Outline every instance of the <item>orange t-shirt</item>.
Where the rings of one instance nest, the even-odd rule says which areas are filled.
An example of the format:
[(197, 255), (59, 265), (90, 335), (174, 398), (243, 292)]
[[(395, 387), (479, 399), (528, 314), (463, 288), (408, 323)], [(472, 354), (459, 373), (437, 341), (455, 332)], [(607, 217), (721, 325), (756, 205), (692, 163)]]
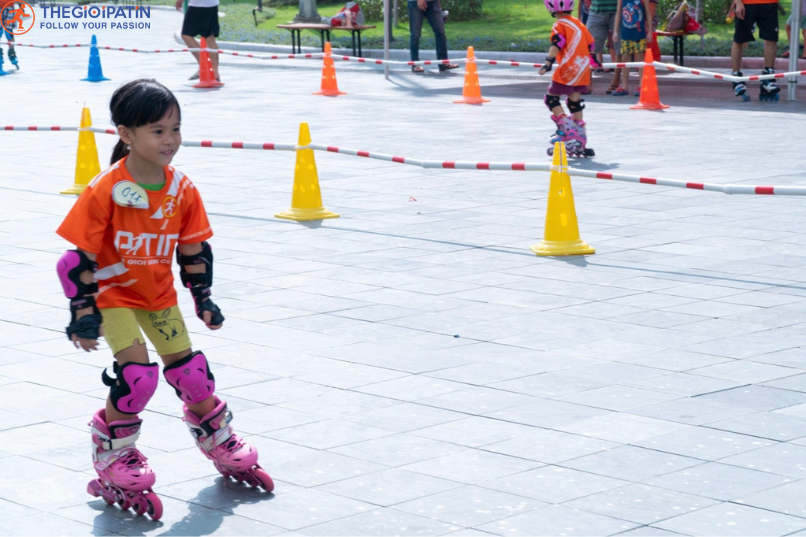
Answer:
[(134, 181), (125, 165), (126, 157), (96, 176), (81, 195), (56, 232), (80, 249), (97, 255), (98, 270), (94, 276), (99, 285), (97, 304), (99, 308), (123, 307), (150, 310), (160, 310), (177, 305), (177, 294), (173, 283), (172, 264), (177, 243), (185, 244), (198, 243), (212, 237), (212, 231), (200, 195), (189, 179), (171, 166), (164, 167), (166, 182), (160, 191), (147, 191), (149, 209), (120, 206), (113, 201), (112, 192), (115, 185), (123, 181)]
[(590, 85), (591, 80), (590, 69), (590, 45), (594, 42), (594, 38), (581, 21), (571, 16), (566, 16), (556, 21), (552, 27), (551, 38), (558, 34), (565, 38), (565, 44), (558, 54), (556, 59), (558, 65), (551, 80), (558, 83), (570, 86)]

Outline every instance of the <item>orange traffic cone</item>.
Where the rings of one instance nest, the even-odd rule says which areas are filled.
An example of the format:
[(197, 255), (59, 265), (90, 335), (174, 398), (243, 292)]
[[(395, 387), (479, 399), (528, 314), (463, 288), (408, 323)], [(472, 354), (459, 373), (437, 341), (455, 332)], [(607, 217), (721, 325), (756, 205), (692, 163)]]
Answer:
[(347, 94), (339, 90), (338, 88), (334, 63), (332, 56), (330, 41), (325, 43), (321, 86), (321, 90), (311, 94), (316, 95), (333, 96), (344, 95)]
[(454, 103), (473, 104), (480, 104), (491, 101), (482, 97), (475, 58), (474, 47), (469, 45), (467, 52), (467, 60), (462, 99), (454, 101)]
[[(217, 80), (213, 71), (209, 54), (206, 50), (204, 50), (200, 53), (199, 70), (199, 83), (192, 86), (195, 88), (216, 88), (224, 85), (223, 83)], [(201, 49), (208, 49), (206, 40), (203, 36), (201, 39)]]
[(651, 49), (647, 49), (645, 59), (645, 65), (643, 72), (639, 102), (630, 109), (659, 110), (670, 107), (659, 102), (659, 95), (655, 70), (653, 65), (654, 59)]

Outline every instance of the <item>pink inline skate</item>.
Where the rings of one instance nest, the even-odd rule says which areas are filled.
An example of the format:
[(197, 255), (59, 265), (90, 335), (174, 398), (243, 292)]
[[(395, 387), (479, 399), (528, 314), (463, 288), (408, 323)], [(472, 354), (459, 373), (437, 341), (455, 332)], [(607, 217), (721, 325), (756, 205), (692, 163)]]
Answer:
[(100, 478), (90, 481), (87, 488), (88, 493), (96, 497), (102, 497), (106, 503), (111, 505), (117, 503), (123, 510), (131, 508), (139, 515), (146, 514), (154, 520), (158, 520), (163, 514), (163, 509), (160, 499), (152, 490), (156, 477), (146, 461), (146, 457), (136, 448), (135, 442), (139, 436), (141, 420), (137, 418), (106, 423), (105, 409), (99, 409), (89, 424), (91, 428), (93, 448), (93, 465)]
[(260, 487), (270, 493), (274, 488), (274, 484), (268, 473), (257, 464), (258, 454), (255, 448), (239, 437), (229, 426), (232, 416), (227, 407), (226, 403), (215, 397), (215, 408), (205, 416), (200, 419), (184, 405), (184, 419), (194, 438), (197, 445), (205, 456), (213, 462), (217, 470), (226, 478), (232, 477), (239, 482), (245, 482), (254, 487)]
[(555, 142), (563, 142), (566, 147), (566, 153), (570, 156), (575, 154), (578, 150), (580, 144), (576, 137), (577, 123), (569, 116), (559, 116), (551, 115), (551, 118), (557, 126), (557, 131), (550, 137), (550, 146), (547, 150), (548, 156), (553, 156)]
[(573, 120), (575, 124), (575, 137), (577, 144), (575, 148), (574, 156), (588, 158), (595, 156), (595, 151), (591, 148), (587, 147), (586, 123), (582, 120)]

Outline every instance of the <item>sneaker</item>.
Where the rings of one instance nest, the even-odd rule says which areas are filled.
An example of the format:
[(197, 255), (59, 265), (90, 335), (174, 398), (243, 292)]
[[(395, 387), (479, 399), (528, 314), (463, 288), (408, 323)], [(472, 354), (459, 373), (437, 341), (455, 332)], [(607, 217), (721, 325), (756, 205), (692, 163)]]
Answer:
[(619, 87), (611, 93), (614, 96), (625, 96), (629, 95), (629, 91), (626, 90), (620, 87)]
[(636, 90), (634, 93), (634, 96), (639, 97), (640, 97), (640, 90)]
[(190, 79), (187, 80), (198, 80), (199, 78), (199, 72), (196, 72), (195, 74), (188, 78)]
[(439, 65), (439, 71), (442, 72), (450, 70), (459, 68), (459, 64), (441, 64), (443, 65)]

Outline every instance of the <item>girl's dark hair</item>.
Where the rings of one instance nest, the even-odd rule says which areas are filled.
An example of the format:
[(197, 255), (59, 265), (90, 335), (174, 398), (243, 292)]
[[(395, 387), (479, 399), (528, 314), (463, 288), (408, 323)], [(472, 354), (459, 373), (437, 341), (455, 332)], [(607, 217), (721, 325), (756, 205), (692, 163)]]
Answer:
[[(116, 127), (121, 125), (131, 129), (159, 121), (175, 106), (181, 122), (181, 112), (179, 104), (176, 98), (168, 88), (153, 79), (139, 79), (124, 84), (115, 91), (110, 101), (111, 121)], [(128, 154), (129, 150), (124, 142), (119, 139), (113, 150), (110, 164), (113, 164)]]

